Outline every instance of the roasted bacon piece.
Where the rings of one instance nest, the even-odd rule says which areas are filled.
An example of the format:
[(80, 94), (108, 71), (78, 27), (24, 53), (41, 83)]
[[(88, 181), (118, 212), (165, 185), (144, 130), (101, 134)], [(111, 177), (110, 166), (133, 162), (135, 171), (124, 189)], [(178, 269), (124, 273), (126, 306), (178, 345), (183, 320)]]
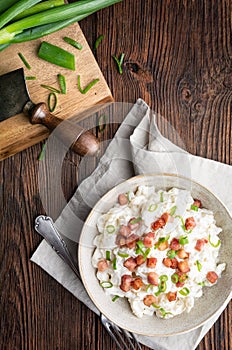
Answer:
[(181, 245), (179, 242), (179, 241), (177, 238), (173, 238), (170, 244), (170, 248), (173, 250), (178, 251), (180, 249), (181, 249), (182, 246)]
[(190, 254), (183, 249), (179, 249), (181, 250), (178, 250), (177, 254), (180, 259), (190, 258), (189, 257)]
[(105, 259), (100, 259), (102, 260), (98, 261), (97, 268), (98, 266), (98, 271), (103, 272), (107, 269), (108, 269), (109, 265), (108, 266), (108, 261)]
[(142, 265), (145, 261), (145, 259), (143, 255), (139, 255), (135, 258), (137, 265), (138, 266)]
[(155, 233), (154, 232), (150, 232), (146, 234), (143, 239), (143, 243), (146, 248), (150, 248), (153, 247), (154, 242), (153, 242), (155, 235)]
[(166, 224), (168, 220), (170, 215), (168, 214), (170, 213), (166, 213), (162, 214), (162, 216), (151, 224), (151, 229), (154, 231), (158, 230), (159, 228), (163, 228)]
[(124, 292), (128, 292), (131, 288), (132, 277), (129, 275), (123, 275), (121, 278), (121, 282), (120, 289), (124, 291)]
[(148, 295), (144, 297), (143, 302), (146, 306), (150, 306), (154, 303), (155, 305), (157, 302), (157, 298), (153, 295)]
[(147, 258), (147, 262), (146, 263), (147, 267), (151, 268), (155, 268), (157, 263), (157, 258), (153, 257), (149, 258)]
[(178, 262), (176, 258), (171, 258), (173, 259), (169, 258), (164, 258), (163, 260), (163, 264), (167, 267), (174, 269), (176, 269), (178, 265)]
[(177, 296), (177, 292), (168, 292), (166, 295), (168, 300), (170, 301), (168, 302), (175, 301)]
[(148, 278), (148, 283), (156, 286), (159, 284), (158, 277), (159, 277), (157, 273), (155, 272), (150, 272), (149, 274), (148, 272), (147, 280)]
[(196, 225), (196, 223), (194, 217), (189, 217), (187, 218), (186, 218), (185, 222), (185, 226), (186, 230), (192, 230)]
[(131, 287), (136, 290), (140, 289), (143, 285), (142, 279), (139, 277), (135, 278), (131, 283)]
[(198, 239), (196, 242), (195, 249), (199, 251), (201, 251), (206, 243), (208, 243), (208, 240), (206, 239)]
[(133, 272), (137, 266), (137, 264), (135, 258), (131, 257), (125, 260), (123, 265), (130, 271)]
[(202, 208), (202, 202), (198, 199), (194, 199), (194, 201), (193, 205), (199, 207), (197, 208)]
[(209, 271), (206, 276), (206, 277), (211, 284), (212, 282), (212, 284), (216, 282), (218, 278), (218, 277), (217, 273), (213, 271)]
[(188, 264), (188, 260), (184, 260), (179, 262), (178, 263), (178, 267), (179, 271), (184, 272), (182, 273), (186, 273), (190, 271), (189, 265)]
[(121, 225), (119, 230), (119, 234), (122, 236), (127, 237), (131, 234), (131, 230), (128, 226), (124, 225)]
[(128, 204), (128, 200), (127, 196), (123, 193), (121, 194), (119, 194), (118, 199), (118, 201), (120, 205), (124, 205)]

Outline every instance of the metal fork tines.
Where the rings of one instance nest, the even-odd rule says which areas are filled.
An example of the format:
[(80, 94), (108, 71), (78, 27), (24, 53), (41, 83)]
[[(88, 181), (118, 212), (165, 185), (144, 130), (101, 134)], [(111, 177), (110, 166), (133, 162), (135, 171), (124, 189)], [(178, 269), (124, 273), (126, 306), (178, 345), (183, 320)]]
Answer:
[(102, 314), (101, 315), (101, 321), (103, 325), (109, 334), (115, 342), (116, 345), (119, 350), (142, 350), (142, 349), (138, 341), (133, 333), (125, 330), (119, 327), (115, 324), (112, 322)]

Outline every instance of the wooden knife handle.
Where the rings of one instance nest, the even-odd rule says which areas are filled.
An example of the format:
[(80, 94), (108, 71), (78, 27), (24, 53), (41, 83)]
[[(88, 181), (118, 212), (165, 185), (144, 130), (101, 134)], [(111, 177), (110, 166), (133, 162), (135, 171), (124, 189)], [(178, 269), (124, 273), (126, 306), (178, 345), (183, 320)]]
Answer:
[[(69, 145), (70, 143), (70, 139), (76, 139), (71, 146), (71, 149), (76, 153), (81, 156), (86, 156), (84, 155), (93, 156), (98, 154), (99, 148), (99, 141), (92, 133), (73, 123), (67, 120), (66, 119), (59, 131), (59, 137), (63, 143)], [(47, 107), (45, 103), (40, 103), (35, 105), (33, 104), (27, 109), (27, 113), (30, 118), (30, 122), (33, 124), (42, 124), (47, 127), (50, 131), (54, 130), (63, 120), (57, 117), (50, 112)]]

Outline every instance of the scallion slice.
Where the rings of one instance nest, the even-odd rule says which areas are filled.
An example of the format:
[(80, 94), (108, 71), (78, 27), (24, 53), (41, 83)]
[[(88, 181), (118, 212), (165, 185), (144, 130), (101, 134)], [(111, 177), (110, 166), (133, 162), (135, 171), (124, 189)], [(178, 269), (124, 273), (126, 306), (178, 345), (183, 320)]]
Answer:
[(41, 153), (39, 155), (38, 160), (40, 161), (44, 159), (45, 154), (46, 144), (43, 144), (42, 147)]
[(99, 115), (98, 122), (98, 132), (101, 133), (105, 130), (106, 126), (106, 115), (104, 114), (100, 116)]
[(211, 246), (215, 248), (219, 247), (220, 243), (221, 243), (220, 239), (217, 240), (219, 241), (215, 244), (211, 242), (211, 236), (209, 233), (208, 240)]
[(71, 53), (67, 51), (62, 48), (44, 41), (43, 41), (40, 46), (38, 53), (38, 57), (46, 61), (61, 67), (66, 68), (71, 70), (75, 70), (75, 56)]
[(117, 261), (116, 257), (115, 257), (112, 262), (113, 269), (116, 270), (117, 270)]
[(151, 250), (151, 248), (147, 248), (145, 252), (143, 254), (144, 258), (146, 259), (149, 254)]
[(198, 211), (199, 207), (198, 209), (198, 206), (192, 204), (190, 208), (192, 209), (190, 210)]
[(172, 259), (176, 256), (177, 252), (177, 251), (170, 249), (172, 250), (168, 250), (167, 255), (170, 259)]
[(67, 90), (66, 92), (66, 80), (64, 75), (60, 74), (57, 75), (60, 87), (61, 92), (62, 94), (66, 94)]
[(152, 303), (152, 306), (157, 309), (161, 308), (159, 307), (161, 306), (154, 304), (156, 303)]
[(170, 210), (169, 212), (170, 216), (173, 216), (175, 213), (177, 209), (177, 206), (173, 206)]
[(110, 225), (106, 226), (106, 229), (109, 234), (111, 234), (115, 232), (115, 226), (113, 225)]
[(160, 192), (160, 202), (164, 202), (163, 192)]
[(119, 74), (122, 74), (123, 73), (122, 66), (125, 54), (123, 53), (122, 53), (119, 59), (114, 55), (112, 56), (115, 61), (117, 65)]
[(82, 50), (83, 46), (78, 42), (69, 37), (64, 37), (63, 40), (72, 46), (78, 49), (78, 50)]
[(129, 257), (129, 254), (120, 252), (118, 252), (117, 255), (123, 258), (125, 258)]
[(142, 217), (138, 217), (136, 218), (131, 220), (130, 223), (131, 225), (132, 223), (132, 225), (140, 222), (141, 220), (142, 222)]
[(202, 265), (199, 261), (198, 259), (196, 262), (196, 265), (199, 272), (201, 271), (202, 267)]
[(54, 112), (55, 109), (57, 105), (57, 97), (56, 93), (52, 92), (50, 92), (48, 98), (48, 107), (50, 112)]
[(179, 278), (178, 274), (176, 273), (174, 273), (171, 277), (171, 281), (175, 284), (178, 282)]
[(198, 285), (203, 286), (205, 286), (205, 282), (199, 282)]
[(187, 237), (188, 236), (180, 236), (179, 241), (179, 242), (181, 245), (185, 245), (185, 244), (189, 243), (189, 241)]
[(185, 287), (179, 291), (180, 294), (184, 296), (187, 296), (190, 292), (188, 288), (186, 287)]
[(96, 40), (94, 44), (94, 50), (96, 51), (100, 43), (104, 38), (104, 35), (100, 35)]
[(112, 288), (113, 286), (112, 282), (108, 281), (104, 281), (99, 284), (104, 288)]
[(106, 253), (106, 260), (110, 261), (111, 259), (110, 255), (110, 251), (107, 250)]
[(40, 86), (52, 92), (56, 93), (60, 93), (60, 90), (57, 89), (51, 86), (42, 84)]
[(114, 302), (121, 297), (117, 296), (119, 295), (115, 295), (112, 299), (113, 303)]
[(148, 207), (148, 211), (150, 212), (153, 212), (158, 208), (158, 204), (152, 204)]
[(25, 79), (28, 80), (36, 80), (36, 77), (34, 76), (26, 76)]
[(163, 317), (164, 317), (169, 314), (173, 315), (172, 314), (171, 312), (166, 312), (163, 308), (159, 308), (159, 309), (161, 312)]
[(77, 83), (78, 89), (81, 94), (86, 94), (95, 84), (99, 82), (99, 79), (98, 78), (93, 80), (94, 81), (91, 81), (83, 90), (81, 87), (80, 79), (80, 75), (78, 75), (77, 79)]
[(19, 51), (18, 55), (21, 60), (25, 66), (26, 68), (30, 70), (31, 68), (30, 64), (29, 64), (24, 55), (20, 52)]

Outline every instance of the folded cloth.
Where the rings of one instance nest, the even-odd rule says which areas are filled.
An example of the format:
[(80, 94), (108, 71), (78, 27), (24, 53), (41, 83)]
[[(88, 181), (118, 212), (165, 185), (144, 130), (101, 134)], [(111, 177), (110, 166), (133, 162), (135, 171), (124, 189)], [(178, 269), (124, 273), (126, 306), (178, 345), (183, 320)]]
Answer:
[[(232, 167), (215, 161), (191, 155), (181, 147), (177, 146), (166, 138), (162, 136), (157, 126), (156, 119), (145, 102), (140, 98), (127, 115), (93, 173), (81, 183), (76, 192), (64, 209), (55, 224), (59, 231), (68, 238), (70, 248), (74, 253), (76, 249), (76, 242), (81, 231), (84, 221), (94, 204), (109, 190), (117, 184), (137, 174), (152, 173), (170, 173), (184, 175), (200, 183), (216, 194), (232, 214), (232, 196), (228, 189), (232, 189)], [(43, 241), (32, 256), (31, 260), (40, 266), (93, 311), (100, 314), (88, 296), (83, 286), (70, 269), (57, 255), (47, 243)], [(167, 337), (153, 337), (137, 336), (140, 342), (152, 349), (161, 350), (177, 350), (181, 349), (190, 350), (195, 349), (201, 340), (221, 314), (227, 303), (225, 303), (213, 318), (202, 326), (185, 334)]]

